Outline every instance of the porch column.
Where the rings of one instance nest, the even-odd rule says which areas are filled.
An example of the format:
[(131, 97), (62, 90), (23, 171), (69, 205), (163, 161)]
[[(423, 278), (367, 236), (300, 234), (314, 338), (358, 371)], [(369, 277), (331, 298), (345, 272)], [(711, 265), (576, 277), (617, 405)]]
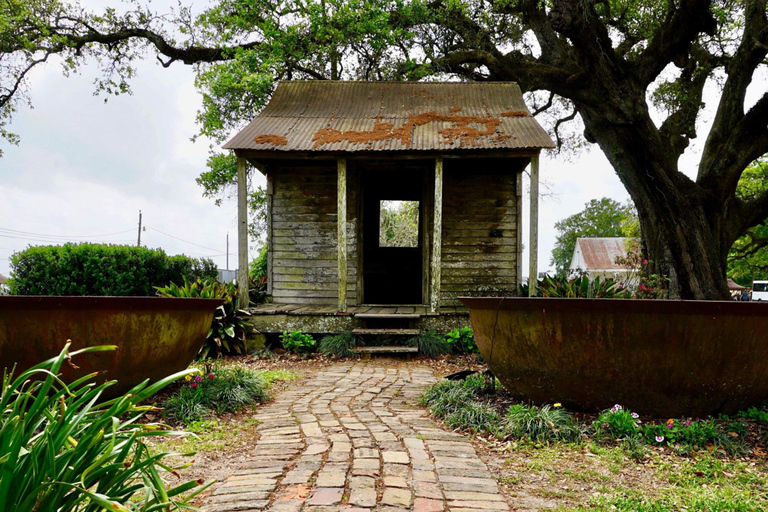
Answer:
[(435, 163), (434, 209), (433, 216), (433, 233), (432, 246), (430, 300), (430, 313), (438, 313), (439, 307), (441, 284), (441, 261), (442, 221), (443, 185), (443, 161), (442, 157), (437, 157)]
[(237, 157), (237, 186), (238, 208), (238, 270), (237, 279), (239, 292), (238, 293), (240, 308), (247, 308), (249, 303), (248, 282), (248, 248), (247, 215), (247, 184), (246, 161), (244, 157)]
[(537, 268), (538, 246), (538, 222), (539, 178), (539, 156), (537, 155), (531, 158), (530, 187), (530, 222), (529, 245), (529, 296), (535, 295), (537, 284), (537, 280), (538, 272)]
[(338, 261), (338, 311), (344, 314), (347, 310), (347, 201), (347, 163), (345, 158), (337, 158), (337, 239), (338, 253), (337, 257)]
[(516, 271), (517, 295), (520, 296), (521, 292), (523, 265), (522, 266), (523, 256), (523, 171), (518, 169), (516, 179), (516, 253)]

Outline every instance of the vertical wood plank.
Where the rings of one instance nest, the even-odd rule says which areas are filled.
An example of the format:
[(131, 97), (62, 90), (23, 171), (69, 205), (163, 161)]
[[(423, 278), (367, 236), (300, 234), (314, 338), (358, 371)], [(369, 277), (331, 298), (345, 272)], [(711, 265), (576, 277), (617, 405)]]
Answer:
[(520, 290), (522, 282), (522, 273), (523, 269), (522, 265), (523, 255), (523, 207), (523, 172), (517, 172), (516, 181), (516, 240), (517, 244), (516, 267), (516, 275), (515, 280), (517, 284), (517, 295), (520, 296)]
[(267, 199), (267, 293), (272, 296), (273, 280), (274, 275), (273, 270), (274, 245), (273, 238), (273, 206), (274, 184), (274, 173), (267, 171), (266, 173), (267, 185), (266, 189)]
[(530, 226), (529, 249), (529, 296), (535, 295), (537, 284), (538, 271), (537, 268), (538, 246), (538, 231), (539, 189), (539, 157), (538, 155), (531, 158), (530, 187)]
[(442, 215), (443, 193), (443, 161), (442, 157), (438, 157), (435, 161), (434, 209), (433, 212), (433, 228), (432, 251), (431, 276), (430, 297), (430, 313), (437, 313), (439, 309), (441, 282), (442, 242)]
[(345, 158), (337, 158), (337, 235), (338, 257), (338, 308), (339, 312), (347, 312), (347, 200), (347, 163)]
[(237, 279), (239, 286), (239, 303), (241, 308), (245, 308), (249, 305), (248, 282), (248, 247), (247, 204), (247, 182), (246, 161), (244, 157), (237, 157), (237, 184), (238, 206), (238, 270)]

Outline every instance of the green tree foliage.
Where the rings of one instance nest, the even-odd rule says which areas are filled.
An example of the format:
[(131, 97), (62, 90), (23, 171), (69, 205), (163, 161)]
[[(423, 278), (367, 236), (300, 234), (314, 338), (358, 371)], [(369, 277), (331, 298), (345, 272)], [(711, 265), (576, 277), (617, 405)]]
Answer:
[[(236, 195), (237, 176), (236, 159), (235, 154), (212, 154), (209, 158), (207, 164), (209, 170), (202, 173), (196, 180), (197, 184), (204, 188), (203, 196), (215, 199), (215, 205), (220, 206), (225, 198), (230, 198)], [(263, 241), (266, 233), (266, 207), (267, 203), (266, 192), (262, 187), (258, 187), (254, 190), (250, 190), (248, 194), (248, 204), (250, 216), (248, 224), (249, 237), (253, 240)]]
[(419, 201), (381, 201), (379, 235), (379, 243), (381, 247), (418, 247), (419, 222)]
[[(55, 54), (62, 55), (66, 73), (75, 70), (84, 59), (100, 58), (107, 74), (97, 84), (105, 92), (123, 93), (133, 72), (129, 64), (151, 47), (166, 67), (178, 62), (196, 65), (203, 106), (198, 115), (202, 133), (221, 141), (254, 116), (271, 95), (276, 81), (296, 79), (434, 80), (508, 80), (518, 82), (535, 114), (561, 144), (597, 143), (605, 154), (636, 205), (649, 259), (664, 274), (675, 275), (674, 295), (700, 299), (727, 298), (725, 274), (728, 253), (735, 240), (768, 217), (768, 193), (747, 200), (735, 192), (744, 169), (768, 152), (768, 91), (765, 80), (756, 80), (768, 65), (768, 21), (765, 0), (681, 0), (662, 2), (651, 0), (220, 0), (198, 17), (183, 6), (170, 16), (157, 16), (137, 1), (96, 15), (57, 0), (12, 0), (0, 3), (0, 122), (7, 123), (15, 107), (28, 99), (27, 78), (29, 71)], [(695, 180), (680, 172), (678, 161), (699, 132), (705, 85), (718, 82), (708, 106), (715, 111), (701, 149)]]
[(609, 198), (590, 200), (582, 211), (556, 223), (555, 228), (558, 233), (550, 262), (555, 268), (556, 276), (565, 276), (570, 266), (577, 238), (596, 237), (623, 237), (634, 232), (637, 221), (637, 214), (634, 207), (631, 203), (623, 204)]
[[(736, 240), (728, 255), (728, 276), (738, 283), (745, 286), (751, 286), (753, 279), (763, 280), (768, 279), (768, 218), (760, 224), (749, 228), (743, 236)], [(768, 191), (768, 160), (759, 160), (743, 172), (736, 193), (746, 199), (753, 198)]]
[(167, 256), (163, 250), (140, 247), (99, 244), (75, 244), (69, 243), (62, 246), (35, 246), (14, 254), (10, 259), (11, 266), (10, 293), (16, 295), (91, 296), (155, 296), (155, 286), (161, 286), (173, 282), (178, 283), (199, 278), (216, 279), (218, 270), (211, 259), (194, 259), (183, 255)]

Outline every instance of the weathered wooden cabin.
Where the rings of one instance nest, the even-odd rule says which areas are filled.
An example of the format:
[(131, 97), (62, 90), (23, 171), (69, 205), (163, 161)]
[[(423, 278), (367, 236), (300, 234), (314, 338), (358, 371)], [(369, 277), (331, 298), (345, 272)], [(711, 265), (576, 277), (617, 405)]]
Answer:
[[(252, 322), (261, 332), (280, 332), (296, 328), (313, 333), (349, 331), (354, 328), (381, 327), (380, 319), (407, 320), (410, 328), (442, 331), (469, 323), (457, 297), (517, 295), (522, 271), (522, 172), (531, 164), (531, 251), (536, 251), (538, 156), (542, 148), (554, 147), (551, 140), (527, 109), (516, 83), (448, 83), (297, 81), (280, 83), (265, 109), (223, 148), (234, 150), (238, 158), (240, 222), (240, 270), (248, 268), (245, 238), (245, 185), (247, 161), (267, 178), (268, 274), (272, 303), (256, 308)], [(415, 226), (407, 242), (391, 247), (381, 235), (382, 216), (388, 201), (409, 203)], [(529, 275), (537, 276), (534, 255)]]

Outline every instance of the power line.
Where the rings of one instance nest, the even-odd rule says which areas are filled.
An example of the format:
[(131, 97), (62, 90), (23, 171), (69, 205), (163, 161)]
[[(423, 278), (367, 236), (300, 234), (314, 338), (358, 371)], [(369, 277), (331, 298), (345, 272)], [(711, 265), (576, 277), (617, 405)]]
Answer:
[(218, 251), (218, 249), (216, 249), (208, 247), (192, 242), (183, 239), (169, 234), (152, 227), (148, 227), (148, 229), (150, 229), (154, 231), (156, 231), (162, 234), (183, 242), (199, 247), (204, 248), (208, 250), (214, 251)]
[(0, 232), (6, 233), (10, 235), (31, 235), (36, 237), (40, 237), (64, 239), (78, 239), (97, 238), (111, 236), (119, 234), (122, 234), (133, 231), (133, 228), (121, 231), (111, 233), (94, 235), (53, 235), (37, 233), (15, 230), (7, 228), (0, 228)]

